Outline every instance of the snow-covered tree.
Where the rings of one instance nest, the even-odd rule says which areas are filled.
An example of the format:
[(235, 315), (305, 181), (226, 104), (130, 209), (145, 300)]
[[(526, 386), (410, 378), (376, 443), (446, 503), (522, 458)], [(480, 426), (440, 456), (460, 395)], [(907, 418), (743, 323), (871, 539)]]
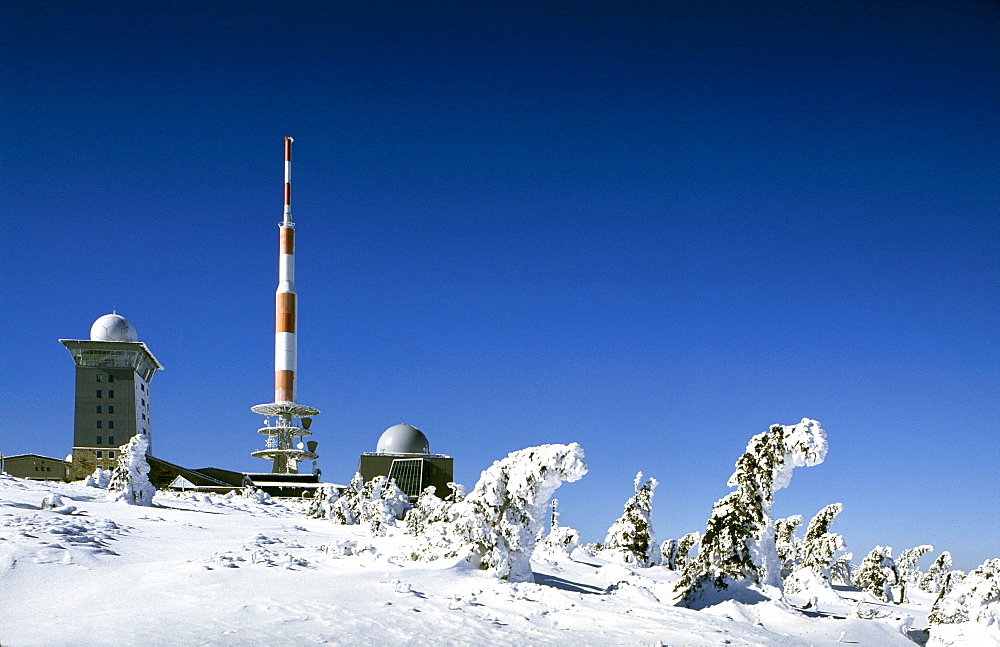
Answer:
[(697, 551), (700, 547), (701, 533), (696, 530), (686, 534), (680, 538), (677, 543), (677, 551), (674, 559), (676, 570), (683, 570), (690, 559), (689, 555), (692, 549)]
[(775, 545), (781, 565), (781, 572), (782, 578), (786, 577), (798, 567), (798, 554), (799, 550), (798, 541), (794, 534), (795, 530), (802, 524), (803, 519), (801, 515), (793, 515), (775, 521)]
[(582, 449), (576, 442), (568, 445), (543, 445), (513, 452), (484, 471), (472, 492), (449, 509), (447, 520), (427, 525), (423, 534), (424, 542), (417, 555), (423, 559), (460, 557), (482, 569), (492, 571), (500, 578), (515, 581), (533, 581), (530, 558), (538, 531), (545, 522), (547, 501), (563, 481), (576, 481), (587, 472)]
[(891, 547), (876, 546), (864, 559), (853, 575), (853, 586), (868, 592), (878, 599), (884, 602), (893, 602), (892, 588), (898, 580), (894, 562), (891, 556)]
[(970, 622), (986, 627), (991, 627), (995, 638), (1000, 638), (1000, 563), (1000, 559), (989, 559), (964, 577), (947, 593), (938, 597), (934, 604), (928, 617), (933, 636), (935, 625), (956, 624)]
[(364, 485), (364, 480), (360, 473), (356, 473), (350, 482), (330, 504), (327, 515), (334, 523), (347, 525), (358, 524), (361, 516), (362, 500), (362, 492)]
[(603, 544), (605, 551), (609, 551), (619, 557), (626, 563), (646, 567), (659, 563), (660, 559), (659, 548), (655, 541), (655, 535), (651, 525), (652, 501), (658, 481), (654, 478), (649, 478), (642, 486), (642, 472), (638, 472), (634, 480), (635, 495), (626, 502), (623, 514), (609, 529)]
[(754, 436), (736, 464), (736, 470), (727, 484), (737, 489), (715, 503), (702, 538), (697, 558), (689, 561), (677, 586), (681, 604), (694, 606), (709, 590), (722, 591), (734, 584), (749, 585), (757, 584), (781, 587), (780, 562), (775, 544), (774, 521), (769, 515), (774, 493), (788, 485), (795, 467), (816, 465), (824, 460), (828, 448), (825, 432), (817, 421), (804, 418), (799, 424), (790, 426), (773, 425), (769, 431)]
[(93, 473), (85, 478), (84, 485), (90, 487), (107, 488), (111, 479), (111, 470), (106, 470), (98, 466)]
[(445, 500), (450, 503), (456, 503), (463, 500), (467, 495), (466, 489), (462, 484), (454, 482), (449, 482), (447, 487), (451, 488), (451, 494), (447, 496)]
[(306, 516), (312, 518), (330, 518), (332, 513), (333, 506), (340, 497), (340, 489), (331, 484), (324, 484), (315, 490), (314, 494), (307, 507)]
[(545, 551), (551, 553), (562, 553), (569, 554), (580, 545), (580, 536), (578, 531), (569, 527), (562, 526), (559, 521), (558, 500), (553, 498), (550, 505), (550, 517), (548, 534), (540, 531), (538, 545)]
[(895, 561), (896, 572), (898, 577), (898, 586), (899, 590), (898, 601), (902, 603), (907, 601), (906, 597), (907, 585), (911, 583), (919, 584), (922, 574), (915, 563), (925, 554), (933, 549), (933, 545), (923, 545), (904, 550)]
[(852, 564), (853, 556), (853, 552), (846, 552), (835, 559), (830, 568), (830, 573), (831, 583), (849, 586), (852, 584), (853, 573), (854, 569)]
[(809, 568), (826, 582), (830, 582), (830, 569), (832, 565), (834, 555), (845, 548), (842, 536), (829, 530), (834, 518), (843, 510), (843, 503), (834, 503), (826, 506), (817, 513), (811, 520), (807, 528), (805, 536), (800, 545), (800, 561), (802, 566)]
[(927, 572), (921, 579), (919, 585), (921, 589), (929, 593), (939, 593), (945, 586), (948, 576), (952, 569), (953, 562), (949, 551), (943, 551), (939, 557), (932, 563)]
[(660, 544), (661, 564), (663, 566), (669, 570), (677, 570), (677, 564), (678, 542), (676, 539), (667, 539)]
[(361, 494), (359, 522), (367, 525), (372, 534), (376, 536), (383, 536), (386, 532), (386, 527), (396, 525), (396, 521), (402, 519), (406, 511), (410, 506), (408, 496), (396, 485), (394, 480), (390, 480), (385, 476), (377, 476), (364, 484)]
[(148, 446), (148, 436), (141, 432), (131, 438), (128, 443), (119, 447), (119, 457), (108, 486), (108, 498), (115, 501), (121, 501), (131, 505), (152, 506), (152, 500), (156, 490), (148, 478), (150, 468), (146, 459), (146, 453)]
[(404, 519), (406, 533), (417, 536), (421, 535), (428, 524), (444, 521), (447, 517), (448, 510), (452, 504), (438, 497), (435, 486), (427, 486), (422, 492), (415, 503), (406, 513)]

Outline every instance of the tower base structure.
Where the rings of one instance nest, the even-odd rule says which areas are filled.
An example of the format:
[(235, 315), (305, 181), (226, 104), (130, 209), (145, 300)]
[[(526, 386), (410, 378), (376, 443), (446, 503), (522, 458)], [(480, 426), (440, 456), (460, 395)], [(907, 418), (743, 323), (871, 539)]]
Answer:
[(309, 428), (313, 416), (319, 415), (320, 410), (291, 402), (276, 402), (251, 406), (252, 413), (265, 416), (265, 425), (257, 431), (266, 437), (266, 448), (250, 453), (254, 457), (272, 461), (271, 474), (300, 474), (299, 463), (303, 461), (315, 461), (319, 456), (306, 448), (302, 440), (311, 435)]

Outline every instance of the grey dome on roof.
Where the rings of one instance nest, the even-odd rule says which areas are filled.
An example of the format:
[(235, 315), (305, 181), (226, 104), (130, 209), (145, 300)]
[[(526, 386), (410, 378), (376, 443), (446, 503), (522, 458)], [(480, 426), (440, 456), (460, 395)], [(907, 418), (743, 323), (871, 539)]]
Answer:
[(136, 330), (133, 325), (120, 315), (113, 313), (101, 316), (96, 320), (92, 326), (90, 336), (92, 341), (109, 341), (136, 342), (138, 339)]
[(424, 433), (409, 424), (397, 424), (384, 431), (378, 442), (376, 452), (382, 454), (430, 454), (429, 442)]

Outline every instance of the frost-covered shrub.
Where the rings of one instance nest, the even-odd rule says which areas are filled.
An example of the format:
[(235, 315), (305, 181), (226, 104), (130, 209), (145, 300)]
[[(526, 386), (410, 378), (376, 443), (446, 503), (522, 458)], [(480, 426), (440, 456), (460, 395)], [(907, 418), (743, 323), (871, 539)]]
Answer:
[(937, 598), (927, 618), (932, 627), (932, 635), (934, 625), (953, 624), (969, 622), (991, 627), (1000, 636), (1000, 570), (1000, 559), (990, 559), (972, 571), (953, 587), (951, 591)]
[(676, 570), (683, 570), (690, 560), (690, 554), (691, 550), (699, 550), (701, 539), (701, 533), (697, 531), (693, 531), (681, 537), (677, 544), (677, 550), (674, 561), (675, 561)]
[(500, 578), (515, 581), (533, 581), (529, 560), (535, 545), (535, 539), (546, 517), (546, 505), (553, 492), (565, 481), (576, 481), (587, 472), (582, 449), (576, 442), (568, 445), (543, 445), (513, 452), (484, 471), (472, 492), (448, 510), (447, 520), (426, 525), (422, 537), (423, 543), (414, 556), (421, 559), (450, 558), (460, 557), (482, 569), (491, 571)]
[(895, 561), (897, 580), (899, 590), (898, 601), (902, 603), (907, 601), (906, 591), (908, 583), (914, 583), (918, 585), (922, 575), (916, 563), (922, 556), (933, 549), (933, 545), (923, 545), (904, 550)]
[(111, 470), (105, 470), (98, 466), (93, 473), (85, 478), (84, 485), (90, 487), (107, 488), (111, 479)]
[(928, 569), (927, 573), (921, 577), (919, 587), (926, 592), (931, 593), (939, 593), (944, 589), (953, 565), (952, 558), (949, 551), (943, 551), (939, 557), (934, 561)]
[(438, 497), (435, 486), (427, 486), (420, 495), (415, 503), (406, 513), (404, 519), (404, 527), (407, 534), (418, 536), (422, 534), (428, 525), (443, 521), (447, 518), (447, 513), (452, 504)]
[(364, 480), (360, 473), (356, 473), (346, 488), (330, 504), (327, 517), (335, 523), (348, 525), (357, 524), (361, 516), (362, 496), (362, 490), (364, 486)]
[(852, 581), (854, 569), (852, 564), (853, 556), (853, 552), (847, 552), (840, 556), (831, 564), (830, 573), (831, 583), (848, 586), (852, 585)]
[(868, 592), (878, 599), (884, 602), (893, 602), (892, 588), (898, 581), (894, 562), (891, 556), (891, 547), (876, 546), (864, 559), (853, 575), (853, 586)]
[(396, 521), (402, 519), (406, 511), (410, 507), (408, 496), (396, 485), (394, 480), (390, 480), (385, 476), (377, 476), (364, 484), (361, 494), (359, 523), (365, 524), (374, 536), (383, 536), (386, 532), (386, 527), (396, 525)]
[(325, 484), (315, 490), (306, 510), (306, 516), (310, 518), (330, 518), (333, 504), (340, 498), (340, 489), (331, 484)]
[(537, 547), (548, 553), (557, 553), (571, 554), (573, 550), (580, 546), (580, 536), (578, 531), (569, 527), (562, 526), (559, 521), (558, 500), (552, 498), (550, 509), (550, 521), (548, 534), (544, 533), (544, 529), (540, 532)]
[(798, 556), (799, 548), (798, 541), (794, 534), (795, 530), (802, 524), (803, 519), (801, 514), (775, 520), (775, 545), (781, 566), (781, 575), (783, 579), (798, 567)]
[(146, 460), (146, 453), (148, 446), (148, 436), (144, 433), (138, 433), (130, 439), (128, 443), (119, 448), (119, 457), (108, 486), (108, 498), (114, 501), (121, 501), (131, 505), (151, 506), (156, 489), (147, 478), (150, 468)]
[[(239, 491), (239, 496), (259, 504), (272, 503), (272, 497), (262, 489), (251, 486), (246, 486)], [(226, 499), (232, 499), (233, 492), (232, 491), (226, 494)]]
[(809, 568), (828, 584), (831, 580), (831, 569), (834, 555), (845, 548), (845, 544), (841, 535), (830, 532), (829, 528), (836, 516), (842, 511), (843, 507), (842, 503), (834, 503), (826, 506), (814, 516), (807, 527), (806, 533), (799, 547), (799, 558), (801, 566)]
[(604, 550), (618, 557), (628, 564), (644, 567), (651, 566), (660, 562), (660, 552), (655, 540), (655, 535), (651, 525), (652, 501), (658, 481), (653, 477), (640, 486), (642, 479), (642, 472), (638, 472), (634, 480), (635, 495), (626, 502), (623, 514), (609, 529), (603, 544)]
[(681, 605), (694, 606), (709, 590), (722, 591), (734, 584), (748, 585), (759, 584), (781, 587), (780, 562), (775, 544), (774, 525), (770, 512), (774, 492), (789, 485), (794, 467), (816, 465), (824, 460), (828, 447), (825, 432), (817, 421), (804, 418), (799, 424), (791, 426), (773, 425), (769, 431), (754, 436), (736, 464), (736, 469), (727, 484), (737, 489), (716, 502), (707, 524), (697, 557), (689, 561), (677, 586)]
[(450, 503), (455, 503), (463, 500), (467, 495), (466, 488), (462, 484), (454, 482), (449, 482), (447, 487), (451, 488), (451, 494), (447, 496), (445, 500)]

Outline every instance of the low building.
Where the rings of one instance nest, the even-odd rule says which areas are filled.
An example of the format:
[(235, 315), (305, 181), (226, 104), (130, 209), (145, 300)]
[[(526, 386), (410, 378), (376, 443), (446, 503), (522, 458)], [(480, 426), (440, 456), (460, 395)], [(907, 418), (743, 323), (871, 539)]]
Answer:
[(398, 424), (389, 428), (380, 436), (375, 453), (363, 453), (359, 460), (358, 471), (366, 482), (378, 476), (385, 476), (395, 481), (397, 485), (413, 502), (427, 486), (434, 486), (436, 495), (442, 499), (452, 494), (451, 484), (454, 475), (453, 460), (450, 456), (430, 453), (429, 441), (424, 433), (409, 424)]
[(11, 456), (4, 456), (2, 460), (2, 471), (8, 475), (20, 478), (36, 480), (70, 481), (70, 463), (64, 460), (33, 454), (22, 454)]

